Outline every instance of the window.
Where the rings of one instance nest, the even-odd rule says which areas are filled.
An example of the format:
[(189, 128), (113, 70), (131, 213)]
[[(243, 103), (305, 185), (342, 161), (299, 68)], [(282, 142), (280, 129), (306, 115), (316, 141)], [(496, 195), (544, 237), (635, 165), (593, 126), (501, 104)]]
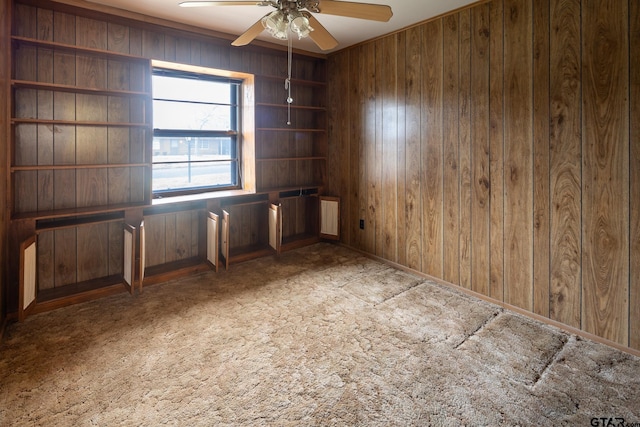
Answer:
[(242, 81), (222, 76), (158, 67), (154, 67), (152, 73), (153, 115), (153, 167), (152, 186), (154, 195), (179, 194), (233, 188), (239, 187), (240, 94)]

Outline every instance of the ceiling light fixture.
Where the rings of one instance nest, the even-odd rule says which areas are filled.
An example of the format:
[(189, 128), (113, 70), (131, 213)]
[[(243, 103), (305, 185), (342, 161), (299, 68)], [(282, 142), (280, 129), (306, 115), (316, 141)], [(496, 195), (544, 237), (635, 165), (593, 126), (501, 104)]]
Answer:
[(295, 7), (290, 7), (288, 2), (282, 2), (280, 8), (270, 13), (262, 18), (262, 24), (267, 31), (275, 38), (288, 41), (288, 74), (285, 80), (285, 90), (287, 90), (287, 125), (291, 125), (291, 105), (293, 101), (291, 94), (292, 47), (292, 40), (290, 33), (296, 34), (299, 40), (309, 36), (310, 32), (315, 30), (310, 25), (309, 12), (302, 12), (297, 9), (296, 2), (293, 2)]

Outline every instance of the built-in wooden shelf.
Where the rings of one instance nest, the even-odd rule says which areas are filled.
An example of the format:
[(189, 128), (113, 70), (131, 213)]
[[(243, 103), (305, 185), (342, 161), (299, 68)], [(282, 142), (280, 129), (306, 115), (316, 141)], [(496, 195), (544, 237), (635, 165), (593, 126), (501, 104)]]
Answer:
[(150, 98), (150, 94), (146, 92), (101, 88), (83, 87), (71, 85), (50, 83), (33, 81), (17, 80), (12, 80), (11, 82), (12, 86), (29, 89), (44, 90), (73, 93), (108, 96), (135, 97)]
[(327, 129), (309, 128), (292, 128), (289, 127), (285, 128), (257, 128), (256, 130), (258, 131), (279, 132), (283, 131), (288, 132), (312, 132), (325, 133)]
[(58, 125), (81, 126), (91, 126), (114, 127), (121, 127), (144, 128), (151, 129), (151, 125), (146, 123), (122, 122), (96, 121), (81, 121), (67, 120), (47, 119), (25, 118), (12, 118), (11, 123), (15, 125), (24, 124), (45, 124)]
[(11, 220), (36, 220), (62, 218), (77, 216), (94, 215), (127, 210), (127, 209), (142, 208), (150, 205), (143, 203), (128, 203), (124, 204), (113, 204), (109, 205), (85, 207), (48, 210), (33, 212), (17, 213), (12, 216)]
[(310, 160), (319, 160), (323, 161), (327, 159), (326, 158), (322, 156), (310, 156), (308, 157), (288, 157), (268, 158), (264, 158), (256, 159), (257, 162), (262, 162), (283, 161), (289, 161)]
[(259, 102), (255, 105), (259, 107), (278, 108), (287, 108), (289, 107), (294, 110), (308, 110), (322, 112), (326, 112), (326, 107), (305, 105), (291, 104), (290, 106), (287, 104), (281, 104), (263, 103)]
[(66, 170), (89, 169), (99, 169), (122, 168), (142, 167), (147, 168), (151, 167), (151, 165), (147, 163), (129, 163), (125, 164), (99, 164), (85, 165), (81, 164), (67, 165), (27, 165), (11, 166), (11, 172), (22, 171), (32, 171), (55, 170)]
[(101, 57), (125, 60), (129, 63), (133, 61), (143, 63), (149, 63), (148, 59), (142, 57), (124, 53), (89, 47), (74, 45), (51, 41), (13, 35), (10, 39), (20, 45), (30, 45), (35, 47), (39, 47), (52, 49), (65, 50), (71, 52), (89, 54)]

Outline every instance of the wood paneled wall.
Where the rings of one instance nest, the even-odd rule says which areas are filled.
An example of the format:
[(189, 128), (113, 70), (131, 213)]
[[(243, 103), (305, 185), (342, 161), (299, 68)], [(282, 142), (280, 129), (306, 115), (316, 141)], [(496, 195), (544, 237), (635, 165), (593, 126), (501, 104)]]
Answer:
[[(8, 142), (10, 137), (10, 128), (9, 121), (4, 119), (9, 117), (10, 97), (10, 57), (5, 53), (10, 51), (10, 44), (11, 0), (0, 0), (0, 52), (6, 52), (0, 55), (0, 119), (0, 138), (2, 142), (0, 150), (0, 179), (4, 180), (8, 179), (6, 151), (4, 148)], [(9, 221), (9, 213), (7, 209), (7, 190), (6, 185), (0, 185), (0, 199), (2, 206), (0, 209), (0, 338), (2, 337), (3, 331), (3, 327), (6, 316), (5, 297), (5, 283), (7, 275), (7, 270), (8, 263), (7, 258), (8, 242), (7, 233)]]
[[(254, 74), (269, 82), (275, 80), (284, 100), (283, 82), (287, 72), (287, 50), (251, 46), (240, 48), (230, 46), (230, 40), (213, 37), (206, 32), (184, 26), (173, 28), (137, 21), (132, 17), (111, 15), (44, 0), (0, 0), (0, 46), (5, 47), (0, 58), (0, 118), (0, 134), (4, 142), (0, 155), (0, 172), (3, 176), (0, 188), (0, 199), (6, 200), (6, 191), (12, 185), (7, 170), (6, 148), (11, 138), (9, 127), (11, 91), (9, 81), (12, 66), (16, 71), (25, 67), (34, 74), (25, 79), (50, 81), (83, 87), (106, 87), (112, 89), (139, 90), (143, 88), (129, 86), (129, 81), (144, 81), (143, 68), (126, 69), (115, 59), (101, 65), (99, 73), (82, 65), (82, 53), (71, 53), (51, 58), (50, 49), (41, 49), (33, 56), (37, 61), (21, 61), (19, 55), (14, 64), (9, 64), (11, 48), (10, 31), (13, 35), (121, 53), (144, 59), (155, 59)], [(122, 246), (115, 237), (122, 236), (121, 222), (89, 225), (40, 232), (39, 261), (39, 280), (44, 290), (55, 289), (72, 283), (116, 274), (121, 270)], [(34, 186), (24, 190), (30, 197), (18, 198), (20, 203), (31, 201), (31, 205), (20, 207), (19, 212), (39, 211), (39, 205), (47, 205), (42, 209), (58, 209), (99, 205), (118, 205), (132, 223), (142, 220), (142, 211), (135, 203), (146, 200), (140, 176), (123, 177), (129, 183), (129, 192), (113, 184), (111, 175), (101, 178), (106, 190), (73, 191), (77, 182), (90, 182), (80, 172), (65, 170), (72, 178), (61, 183), (55, 194), (34, 180)], [(203, 255), (197, 246), (202, 222), (197, 209), (186, 207), (184, 212), (144, 215), (147, 226), (147, 266), (152, 267)], [(61, 156), (55, 163), (88, 164), (143, 162), (141, 147), (128, 146), (119, 142), (143, 139), (119, 135), (119, 128), (96, 134), (91, 127), (57, 126), (71, 132), (72, 137), (63, 139), (49, 154)], [(104, 97), (99, 109), (89, 105), (90, 96), (56, 93), (56, 97), (66, 97), (67, 102), (29, 97), (19, 104), (36, 118), (43, 109), (54, 119), (76, 120), (127, 121), (117, 114), (130, 115), (133, 122), (144, 123), (143, 107), (134, 101), (124, 106)], [(17, 250), (6, 263), (4, 249), (9, 239), (13, 248), (36, 230), (35, 219), (12, 221), (12, 236), (6, 237), (5, 232), (10, 216), (3, 206), (0, 219), (1, 266), (10, 265), (7, 284), (0, 282), (1, 288), (7, 291), (6, 305), (0, 298), (0, 306), (12, 313), (17, 309), (18, 289)], [(297, 54), (293, 56), (293, 79), (319, 81), (318, 87), (324, 89), (324, 57)], [(294, 84), (299, 102), (317, 103), (319, 107), (324, 106), (324, 98), (315, 96), (319, 89), (304, 91)], [(319, 182), (317, 169), (300, 166), (297, 176), (310, 176), (309, 181)], [(238, 236), (232, 236), (232, 242), (247, 243), (244, 226), (236, 229)], [(36, 150), (14, 153), (16, 164), (24, 163), (24, 156), (35, 156)], [(235, 219), (242, 224), (254, 218), (250, 210), (240, 212)], [(93, 150), (81, 149), (76, 140), (91, 141)], [(258, 176), (256, 185), (260, 188), (268, 186), (263, 176)], [(93, 264), (90, 259), (109, 259), (108, 263)], [(256, 118), (264, 127), (270, 127), (261, 116)], [(21, 126), (33, 134), (35, 126)], [(43, 146), (52, 147), (47, 141), (37, 141)], [(326, 154), (309, 151), (308, 156)], [(245, 171), (256, 165), (244, 164)], [(0, 270), (0, 281), (6, 276)], [(310, 126), (310, 117), (303, 126)], [(97, 86), (92, 80), (100, 80)]]
[(494, 0), (337, 53), (329, 57), (329, 192), (342, 196), (342, 240), (346, 244), (469, 289), (496, 300), (635, 349), (640, 349), (640, 68), (640, 6), (638, 0)]

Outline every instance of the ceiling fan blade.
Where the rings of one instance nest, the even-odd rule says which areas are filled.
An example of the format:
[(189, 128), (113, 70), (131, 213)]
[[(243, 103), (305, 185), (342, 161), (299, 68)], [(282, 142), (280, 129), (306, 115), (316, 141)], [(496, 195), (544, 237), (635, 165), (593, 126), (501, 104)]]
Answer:
[(385, 22), (389, 21), (393, 14), (390, 6), (364, 3), (360, 3), (344, 1), (320, 0), (319, 8), (321, 13), (326, 14), (348, 17)]
[(235, 40), (231, 44), (234, 46), (243, 46), (248, 44), (252, 41), (264, 30), (264, 26), (262, 23), (262, 18), (261, 18), (247, 30)]
[(182, 7), (196, 7), (219, 6), (253, 6), (263, 2), (252, 0), (246, 1), (185, 1), (178, 4)]
[(311, 26), (314, 30), (309, 33), (309, 37), (317, 44), (320, 49), (325, 50), (329, 50), (334, 48), (338, 45), (338, 41), (326, 30), (314, 16), (309, 14), (308, 18)]

